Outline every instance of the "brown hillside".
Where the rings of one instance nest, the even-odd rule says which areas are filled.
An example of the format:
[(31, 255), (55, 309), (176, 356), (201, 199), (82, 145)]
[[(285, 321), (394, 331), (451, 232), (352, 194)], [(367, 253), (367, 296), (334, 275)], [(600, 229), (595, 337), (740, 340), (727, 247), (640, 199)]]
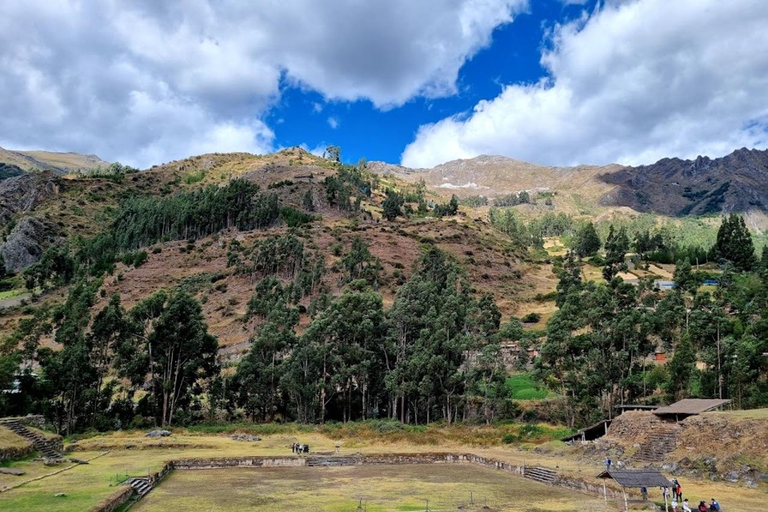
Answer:
[(106, 167), (110, 164), (95, 155), (86, 155), (68, 152), (28, 151), (9, 150), (0, 148), (0, 162), (15, 165), (26, 171), (51, 171), (57, 174), (65, 174), (73, 172), (101, 167)]

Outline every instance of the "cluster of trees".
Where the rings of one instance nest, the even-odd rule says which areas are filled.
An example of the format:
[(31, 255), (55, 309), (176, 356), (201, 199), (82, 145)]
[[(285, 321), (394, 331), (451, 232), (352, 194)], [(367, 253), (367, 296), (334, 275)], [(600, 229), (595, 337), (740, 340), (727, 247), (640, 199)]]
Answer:
[[(159, 242), (174, 240), (193, 240), (233, 227), (243, 230), (261, 229), (271, 226), (281, 215), (292, 223), (301, 223), (307, 221), (299, 212), (281, 206), (277, 195), (260, 193), (259, 186), (243, 180), (232, 180), (224, 187), (212, 186), (196, 190), (180, 192), (170, 197), (132, 197), (122, 203), (108, 229), (94, 237), (78, 241), (74, 248), (66, 244), (53, 246), (47, 250), (39, 261), (24, 271), (25, 285), (31, 290), (38, 288), (54, 288), (69, 283), (80, 273), (98, 276), (106, 272), (111, 273), (121, 253), (128, 252)], [(129, 257), (131, 262), (136, 263), (134, 257)]]
[[(476, 299), (458, 268), (440, 251), (432, 249), (423, 257), (415, 274), (399, 291), (391, 309), (384, 311), (381, 296), (369, 288), (364, 278), (352, 281), (344, 293), (317, 313), (302, 334), (297, 334), (298, 310), (290, 302), (279, 281), (272, 281), (271, 308), (265, 310), (248, 354), (239, 365), (235, 379), (228, 385), (237, 396), (236, 400), (253, 420), (266, 421), (289, 418), (302, 422), (322, 422), (331, 419), (346, 421), (374, 417), (398, 418), (408, 422), (427, 422), (439, 419), (451, 422), (478, 414), (490, 421), (509, 405), (504, 387), (505, 371), (500, 362), (498, 342), (506, 330), (500, 328), (500, 312), (489, 295)], [(365, 274), (366, 266), (355, 262), (370, 260), (361, 242), (356, 242), (345, 258), (350, 277)], [(468, 353), (476, 354), (471, 365), (466, 362)]]
[(378, 180), (366, 169), (366, 161), (362, 160), (357, 166), (337, 164), (337, 175), (326, 177), (325, 182), (326, 199), (329, 204), (343, 211), (358, 212), (363, 199), (370, 197), (372, 193), (378, 186)]
[[(567, 214), (549, 212), (531, 219), (523, 220), (512, 208), (499, 208), (495, 206), (489, 210), (489, 219), (494, 226), (521, 245), (541, 249), (545, 237), (562, 237), (567, 245), (581, 257), (591, 257), (599, 252), (611, 229), (617, 232), (623, 229), (630, 242), (629, 248), (638, 254), (643, 261), (669, 264), (681, 260), (703, 263), (724, 260), (742, 262), (736, 266), (746, 269), (750, 267), (750, 247), (740, 242), (751, 243), (744, 234), (748, 232), (741, 217), (733, 214), (733, 220), (718, 229), (702, 219), (686, 218), (660, 223), (658, 218), (651, 215), (641, 215), (636, 218), (607, 221), (597, 223), (577, 220)], [(717, 239), (722, 239), (726, 246), (739, 247), (746, 256), (740, 259), (733, 254), (718, 248)], [(734, 234), (723, 237), (724, 230)]]
[[(738, 268), (735, 261), (749, 261), (741, 249), (753, 246), (749, 233), (737, 218), (729, 217), (723, 221), (724, 228), (737, 243), (721, 244), (717, 250), (723, 256), (730, 255), (737, 260), (727, 263), (715, 293), (699, 291), (706, 274), (693, 271), (689, 260), (678, 261), (674, 277), (676, 287), (668, 292), (659, 292), (651, 279), (641, 279), (636, 287), (616, 278), (630, 243), (623, 229), (611, 230), (607, 241), (604, 272), (605, 284), (583, 281), (577, 253), (570, 251), (558, 269), (559, 281), (556, 301), (559, 308), (547, 324), (547, 342), (543, 345), (537, 367), (541, 379), (566, 397), (569, 424), (585, 424), (611, 415), (615, 404), (643, 401), (675, 400), (689, 396), (732, 398), (738, 407), (757, 407), (768, 405), (768, 300), (768, 255), (750, 273)], [(646, 359), (658, 347), (675, 354), (666, 368), (648, 365)], [(703, 363), (704, 370), (697, 369), (696, 362)]]
[(133, 174), (139, 172), (139, 170), (128, 165), (124, 165), (118, 162), (115, 162), (105, 167), (104, 166), (87, 169), (81, 169), (77, 171), (77, 176), (85, 178), (100, 178), (118, 182), (122, 182), (127, 174)]
[[(393, 221), (399, 216), (410, 217), (414, 212), (413, 208), (410, 203), (417, 203), (416, 213), (420, 215), (427, 215), (430, 210), (424, 195), (423, 182), (420, 182), (415, 191), (410, 191), (403, 193), (391, 189), (387, 189), (385, 199), (382, 203), (382, 216), (389, 221)], [(459, 199), (453, 194), (448, 203), (442, 204), (433, 204), (431, 207), (431, 213), (434, 217), (441, 218), (448, 216), (453, 216), (458, 213)]]
[(490, 203), (486, 196), (472, 195), (474, 196), (468, 196), (463, 198), (459, 201), (461, 205), (473, 207), (479, 207), (486, 206)]
[[(5, 389), (11, 388), (14, 380), (19, 380), (22, 393), (4, 395), (0, 401), (0, 414), (44, 413), (64, 434), (96, 428), (103, 430), (151, 424), (169, 425), (176, 421), (189, 419), (192, 411), (202, 411), (202, 398), (206, 385), (220, 373), (217, 361), (218, 342), (207, 330), (199, 303), (184, 291), (159, 292), (126, 311), (117, 294), (92, 318), (91, 311), (102, 279), (83, 279), (72, 285), (66, 303), (56, 307), (39, 309), (33, 318), (23, 321), (17, 330), (0, 346), (0, 385)], [(41, 345), (41, 338), (52, 335), (62, 349), (54, 350)]]
[(518, 216), (512, 209), (491, 207), (489, 211), (489, 220), (492, 226), (509, 237), (513, 241), (521, 247), (531, 247), (542, 248), (544, 244), (542, 234), (529, 228), (525, 221)]
[(459, 203), (458, 198), (454, 195), (453, 195), (447, 204), (436, 204), (433, 209), (433, 215), (438, 218), (441, 218), (447, 216), (453, 216), (457, 214), (458, 210)]
[(516, 206), (522, 204), (528, 204), (532, 203), (530, 195), (527, 191), (520, 191), (522, 192), (510, 194), (498, 197), (494, 199), (494, 206), (501, 208), (510, 207)]
[[(253, 248), (249, 265), (259, 277), (248, 315), (258, 320), (250, 351), (238, 366), (236, 375), (224, 380), (219, 374), (216, 339), (208, 333), (198, 301), (184, 291), (158, 292), (126, 311), (117, 295), (92, 317), (91, 311), (102, 280), (82, 278), (72, 285), (66, 304), (38, 310), (34, 319), (26, 320), (0, 350), (0, 385), (8, 388), (21, 367), (23, 393), (0, 397), (0, 414), (44, 413), (65, 433), (94, 429), (106, 430), (128, 426), (169, 425), (210, 418), (218, 412), (242, 410), (253, 420), (340, 421), (383, 417), (421, 423), (440, 419), (450, 422), (479, 416), (489, 422), (510, 411), (509, 392), (504, 386), (506, 372), (499, 355), (501, 339), (517, 339), (523, 333), (519, 323), (500, 325), (500, 312), (489, 294), (477, 298), (460, 269), (436, 248), (426, 252), (411, 279), (399, 291), (391, 308), (385, 311), (381, 296), (370, 286), (377, 281), (380, 265), (365, 243), (356, 238), (339, 262), (347, 285), (343, 294), (333, 300), (328, 296), (313, 310), (311, 323), (300, 333), (296, 331), (302, 306), (296, 302), (295, 281), (306, 269), (306, 251), (296, 239), (276, 237)], [(55, 351), (40, 345), (41, 338), (52, 335), (62, 348)]]
[(236, 227), (241, 230), (261, 229), (272, 225), (280, 214), (279, 200), (275, 194), (259, 195), (259, 186), (244, 180), (233, 180), (223, 187), (213, 186), (179, 193), (167, 198), (147, 197), (131, 197), (123, 203), (112, 224), (114, 243), (118, 249), (136, 249), (160, 241), (201, 238), (228, 228)]

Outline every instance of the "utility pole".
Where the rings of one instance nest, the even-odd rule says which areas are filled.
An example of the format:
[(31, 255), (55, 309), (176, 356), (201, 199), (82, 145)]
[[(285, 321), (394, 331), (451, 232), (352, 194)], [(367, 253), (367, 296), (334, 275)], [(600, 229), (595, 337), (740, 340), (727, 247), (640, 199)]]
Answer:
[(718, 317), (717, 328), (717, 351), (718, 373), (718, 381), (719, 395), (719, 399), (722, 399), (722, 383), (721, 364), (721, 360), (720, 337), (720, 320)]

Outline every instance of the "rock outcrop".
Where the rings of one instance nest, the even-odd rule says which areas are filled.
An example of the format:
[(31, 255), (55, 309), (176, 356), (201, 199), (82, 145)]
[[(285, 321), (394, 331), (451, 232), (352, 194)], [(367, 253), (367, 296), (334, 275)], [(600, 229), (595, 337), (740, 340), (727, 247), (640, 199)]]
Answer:
[(639, 212), (653, 212), (671, 216), (688, 215), (698, 215), (756, 211), (768, 212), (768, 156), (768, 151), (754, 150), (743, 148), (723, 157), (712, 159), (701, 155), (694, 160), (683, 160), (676, 158), (665, 158), (653, 164), (639, 167), (627, 167), (602, 176), (602, 181), (617, 186), (601, 198), (600, 203), (606, 206), (627, 206)]
[(49, 172), (41, 172), (32, 174), (25, 174), (0, 181), (0, 226), (8, 223), (17, 215), (30, 212), (47, 199), (61, 192), (62, 180)]
[(15, 272), (22, 270), (39, 260), (48, 244), (52, 241), (51, 231), (46, 224), (34, 217), (24, 217), (14, 227), (4, 243), (0, 247), (0, 253), (3, 257), (6, 269)]

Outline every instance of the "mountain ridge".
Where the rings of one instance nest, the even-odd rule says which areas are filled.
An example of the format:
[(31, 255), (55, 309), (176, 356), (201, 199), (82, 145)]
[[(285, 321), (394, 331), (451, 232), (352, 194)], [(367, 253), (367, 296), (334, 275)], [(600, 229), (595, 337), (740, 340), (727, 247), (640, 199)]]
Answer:
[(413, 169), (381, 162), (370, 162), (371, 170), (381, 174), (392, 174), (408, 181), (424, 180), (427, 186), (447, 195), (455, 194), (461, 198), (472, 195), (483, 195), (492, 198), (524, 191), (558, 193), (563, 201), (579, 202), (584, 200), (596, 206), (610, 208), (627, 207), (641, 213), (655, 213), (667, 216), (705, 215), (735, 212), (768, 214), (768, 150), (740, 148), (725, 156), (714, 158), (700, 155), (694, 159), (668, 157), (644, 166), (606, 165), (547, 166), (496, 155), (480, 155), (474, 158), (453, 160), (428, 169)]
[(94, 154), (83, 154), (72, 152), (55, 152), (39, 150), (11, 150), (0, 147), (0, 163), (14, 165), (25, 171), (50, 171), (60, 175), (68, 174), (77, 171), (109, 166), (110, 162), (105, 161)]

